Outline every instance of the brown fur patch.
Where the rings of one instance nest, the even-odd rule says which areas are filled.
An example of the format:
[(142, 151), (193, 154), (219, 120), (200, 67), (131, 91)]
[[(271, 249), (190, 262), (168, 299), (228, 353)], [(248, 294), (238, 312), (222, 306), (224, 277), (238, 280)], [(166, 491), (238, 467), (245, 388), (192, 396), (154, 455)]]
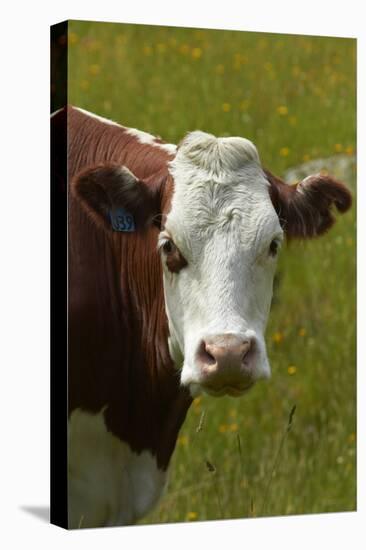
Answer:
[[(167, 163), (173, 157), (163, 149), (139, 142), (136, 137), (127, 133), (124, 128), (109, 124), (69, 107), (68, 112), (68, 180), (70, 189), (69, 198), (69, 293), (68, 404), (70, 413), (78, 407), (91, 412), (98, 412), (107, 405), (104, 413), (107, 427), (114, 435), (127, 442), (136, 453), (148, 448), (156, 458), (160, 468), (167, 468), (180, 429), (192, 400), (187, 390), (182, 387), (168, 350), (168, 325), (165, 310), (161, 259), (157, 247), (157, 240), (162, 219), (169, 210), (174, 185), (167, 171)], [(143, 222), (154, 212), (154, 222), (143, 232), (123, 233), (105, 230), (105, 214), (110, 204), (120, 203), (134, 211), (135, 216)], [(120, 166), (126, 166), (140, 181), (131, 187), (120, 179)], [(143, 190), (137, 187), (141, 181)]]

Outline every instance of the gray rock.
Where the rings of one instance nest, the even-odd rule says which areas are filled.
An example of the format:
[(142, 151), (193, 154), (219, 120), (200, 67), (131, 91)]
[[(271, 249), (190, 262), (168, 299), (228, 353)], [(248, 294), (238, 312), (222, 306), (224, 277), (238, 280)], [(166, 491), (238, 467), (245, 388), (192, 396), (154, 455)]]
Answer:
[(337, 179), (344, 182), (352, 188), (355, 188), (356, 174), (356, 157), (353, 155), (343, 155), (339, 154), (334, 156), (326, 158), (315, 159), (289, 169), (284, 174), (284, 179), (286, 182), (291, 184), (296, 182), (311, 174), (315, 174), (320, 172), (324, 172), (328, 173)]

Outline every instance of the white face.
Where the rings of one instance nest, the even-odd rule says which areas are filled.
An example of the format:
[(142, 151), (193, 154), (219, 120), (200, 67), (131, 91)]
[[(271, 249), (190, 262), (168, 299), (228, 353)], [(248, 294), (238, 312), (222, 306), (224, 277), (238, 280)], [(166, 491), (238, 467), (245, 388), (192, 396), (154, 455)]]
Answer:
[(184, 139), (170, 168), (174, 181), (174, 190), (170, 211), (159, 239), (164, 275), (165, 300), (170, 332), (170, 353), (181, 370), (181, 383), (189, 387), (194, 396), (202, 390), (213, 395), (239, 395), (251, 387), (256, 380), (271, 375), (264, 340), (264, 333), (272, 297), (272, 286), (277, 254), (283, 238), (283, 232), (269, 196), (268, 183), (261, 169), (257, 152), (253, 144), (242, 138), (217, 138), (201, 132), (193, 132)]

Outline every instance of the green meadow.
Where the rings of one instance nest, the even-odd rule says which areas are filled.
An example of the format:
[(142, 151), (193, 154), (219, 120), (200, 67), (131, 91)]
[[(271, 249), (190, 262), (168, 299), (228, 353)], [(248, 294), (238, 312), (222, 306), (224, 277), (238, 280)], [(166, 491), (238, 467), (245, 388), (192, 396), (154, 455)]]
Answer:
[[(326, 236), (311, 242), (294, 242), (283, 248), (279, 262), (273, 302), (266, 337), (272, 369), (272, 380), (260, 383), (242, 399), (200, 397), (195, 400), (180, 434), (170, 470), (170, 480), (164, 497), (143, 523), (156, 523), (346, 511), (356, 509), (356, 384), (355, 205)], [(356, 127), (356, 42), (352, 39), (82, 22), (72, 21), (69, 26), (69, 102), (126, 125), (158, 135), (168, 142), (177, 142), (190, 130), (199, 129), (219, 135), (240, 135), (252, 140), (257, 146), (263, 165), (280, 176), (289, 168), (311, 160), (342, 155), (351, 159), (355, 153)], [(356, 175), (354, 169), (346, 182), (356, 195)]]

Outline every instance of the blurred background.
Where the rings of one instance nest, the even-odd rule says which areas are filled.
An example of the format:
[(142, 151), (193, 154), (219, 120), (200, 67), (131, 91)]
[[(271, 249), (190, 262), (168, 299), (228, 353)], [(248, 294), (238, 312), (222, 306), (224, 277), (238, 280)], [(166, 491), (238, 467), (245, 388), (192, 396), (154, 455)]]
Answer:
[[(169, 486), (159, 505), (142, 523), (155, 523), (345, 511), (356, 509), (356, 387), (355, 329), (356, 315), (355, 202), (352, 210), (341, 217), (328, 235), (312, 242), (284, 246), (280, 259), (271, 314), (267, 330), (267, 345), (272, 368), (272, 380), (260, 384), (242, 399), (200, 397), (195, 400), (181, 432), (171, 465)], [(199, 129), (222, 136), (239, 135), (255, 141), (264, 167), (292, 182), (311, 172), (327, 171), (345, 182), (356, 196), (356, 39), (338, 38), (71, 21), (68, 34), (68, 59), (69, 65), (68, 102), (126, 125), (158, 135), (168, 142), (177, 143), (188, 131)]]

